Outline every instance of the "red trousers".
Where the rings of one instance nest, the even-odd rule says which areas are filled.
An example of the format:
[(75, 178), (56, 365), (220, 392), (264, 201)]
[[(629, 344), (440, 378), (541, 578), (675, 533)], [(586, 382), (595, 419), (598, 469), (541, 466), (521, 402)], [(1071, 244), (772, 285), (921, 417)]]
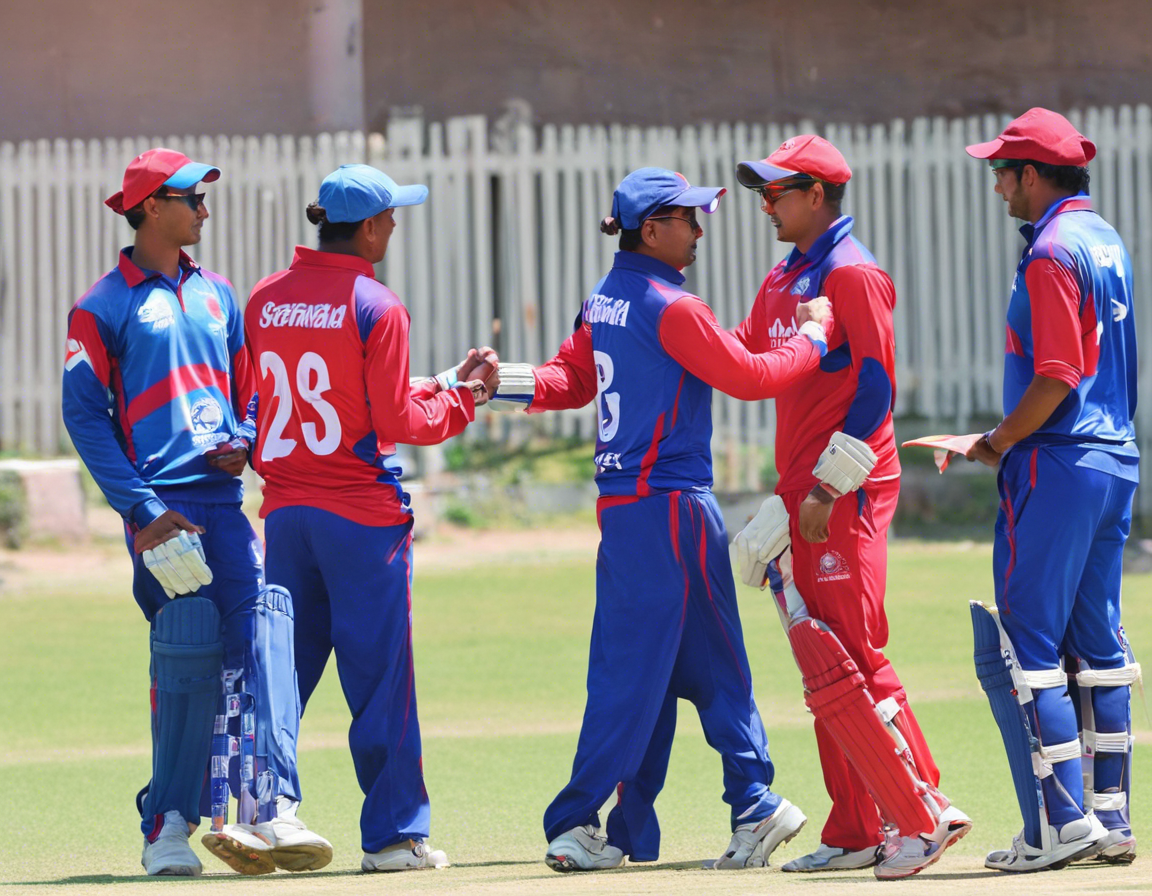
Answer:
[[(791, 520), (793, 577), (812, 617), (824, 621), (839, 638), (865, 678), (867, 688), (876, 702), (893, 696), (902, 708), (894, 721), (909, 744), (921, 778), (936, 787), (940, 775), (907, 700), (903, 686), (882, 651), (888, 640), (888, 627), (883, 604), (887, 569), (887, 532), (898, 500), (899, 479), (869, 484), (837, 500), (828, 524), (830, 538), (822, 544), (809, 544), (799, 535), (798, 510), (808, 491), (782, 494)], [(856, 851), (875, 846), (883, 841), (881, 816), (866, 787), (825, 727), (817, 720), (815, 730), (826, 788), (833, 804), (820, 840), (827, 845)]]

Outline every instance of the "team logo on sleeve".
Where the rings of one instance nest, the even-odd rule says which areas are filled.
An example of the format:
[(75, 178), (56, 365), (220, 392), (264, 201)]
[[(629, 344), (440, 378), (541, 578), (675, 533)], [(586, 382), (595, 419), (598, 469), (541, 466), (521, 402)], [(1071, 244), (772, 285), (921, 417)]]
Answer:
[(816, 580), (820, 582), (825, 581), (837, 581), (850, 579), (850, 571), (847, 561), (837, 551), (828, 550), (819, 559)]
[(82, 363), (92, 367), (91, 361), (87, 351), (83, 344), (74, 338), (69, 338), (66, 343), (66, 352), (64, 362), (64, 367), (66, 371), (70, 371)]

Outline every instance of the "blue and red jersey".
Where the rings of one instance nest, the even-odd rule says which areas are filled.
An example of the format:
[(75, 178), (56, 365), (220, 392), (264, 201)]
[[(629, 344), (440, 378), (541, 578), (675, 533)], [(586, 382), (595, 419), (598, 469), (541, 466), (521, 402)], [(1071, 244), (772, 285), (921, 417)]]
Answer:
[[(1026, 224), (1020, 229), (1027, 242), (1013, 284), (1007, 315), (1006, 355), (1003, 398), (1005, 415), (1013, 412), (1036, 374), (1067, 383), (1071, 391), (1045, 423), (1017, 446), (1080, 445), (1120, 457), (1136, 458), (1134, 419), (1137, 395), (1137, 359), (1131, 262), (1119, 234), (1093, 210), (1088, 195), (1080, 194), (1055, 202), (1035, 225)], [(1121, 470), (1126, 479), (1136, 477), (1136, 463), (1100, 459), (1106, 468)]]
[(358, 256), (322, 252), (298, 246), (291, 266), (260, 281), (252, 291), (245, 313), (245, 332), (258, 394), (256, 421), (258, 435), (252, 453), (254, 467), (265, 480), (261, 517), (284, 506), (314, 506), (367, 526), (394, 526), (412, 519), (408, 501), (399, 481), (402, 470), (395, 455), (395, 443), (433, 445), (461, 432), (475, 416), (474, 398), (465, 385), (440, 392), (433, 379), (409, 386), (409, 313), (395, 294), (374, 278), (373, 265)]
[(178, 280), (134, 264), (131, 247), (122, 250), (118, 265), (95, 284), (72, 308), (69, 318), (62, 391), (63, 419), (78, 453), (113, 508), (139, 528), (148, 524), (167, 509), (154, 490), (162, 487), (165, 497), (200, 502), (239, 502), (242, 492), (240, 480), (208, 465), (203, 452), (246, 432), (239, 423), (252, 393), (243, 342), (243, 324), (232, 286), (225, 278), (204, 270), (181, 252)]
[(796, 248), (769, 272), (760, 288), (748, 318), (735, 330), (735, 335), (750, 351), (765, 352), (785, 344), (796, 331), (795, 312), (799, 303), (822, 294), (830, 299), (836, 322), (818, 369), (803, 376), (776, 398), (776, 434), (775, 461), (779, 476), (776, 493), (811, 489), (818, 481), (811, 473), (835, 430), (865, 441), (879, 458), (868, 479), (876, 481), (900, 476), (891, 412), (895, 401), (894, 284), (865, 246), (852, 236), (853, 218), (841, 215), (804, 253)]
[(712, 387), (746, 400), (771, 397), (818, 364), (824, 345), (799, 334), (771, 355), (753, 355), (719, 326), (709, 306), (683, 289), (684, 276), (672, 266), (638, 252), (618, 251), (613, 266), (584, 303), (574, 332), (554, 359), (536, 369), (536, 392), (529, 412), (584, 406), (595, 397), (597, 410), (596, 479), (601, 496), (643, 496), (680, 490), (707, 489), (712, 485), (711, 438)]

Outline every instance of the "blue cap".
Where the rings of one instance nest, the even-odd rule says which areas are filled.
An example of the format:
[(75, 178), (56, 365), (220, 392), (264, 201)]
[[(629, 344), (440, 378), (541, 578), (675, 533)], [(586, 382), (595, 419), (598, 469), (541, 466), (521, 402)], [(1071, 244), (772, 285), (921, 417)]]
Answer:
[(428, 194), (428, 187), (421, 185), (400, 186), (388, 176), (372, 166), (361, 164), (345, 164), (324, 179), (320, 186), (318, 204), (324, 208), (327, 220), (332, 223), (347, 223), (363, 221), (376, 215), (389, 208), (417, 205), (424, 202)]
[(176, 189), (188, 189), (202, 181), (207, 183), (217, 180), (220, 175), (220, 169), (204, 163), (190, 162), (180, 168), (164, 182), (164, 185)]
[(621, 182), (614, 193), (611, 215), (624, 230), (633, 230), (639, 227), (643, 220), (660, 208), (666, 206), (697, 207), (710, 214), (715, 211), (720, 197), (727, 192), (725, 188), (711, 187), (692, 187), (683, 175), (666, 169), (651, 167), (645, 167), (628, 174)]

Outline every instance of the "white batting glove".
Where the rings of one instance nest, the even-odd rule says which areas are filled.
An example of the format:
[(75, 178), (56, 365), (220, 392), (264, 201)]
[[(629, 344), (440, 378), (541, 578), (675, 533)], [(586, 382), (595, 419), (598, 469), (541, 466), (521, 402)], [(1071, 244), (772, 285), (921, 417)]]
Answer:
[(533, 365), (526, 363), (508, 363), (502, 362), (499, 367), (500, 383), (495, 394), (491, 396), (487, 404), (490, 409), (497, 411), (527, 411), (535, 395), (535, 378)]
[(789, 517), (781, 496), (773, 495), (764, 501), (756, 515), (734, 538), (742, 581), (748, 585), (765, 589), (767, 565), (782, 554), (790, 545)]
[(812, 474), (836, 497), (857, 490), (866, 479), (877, 462), (877, 457), (865, 442), (839, 431), (833, 433), (826, 448), (820, 456)]
[(152, 549), (143, 551), (145, 565), (161, 585), (169, 598), (194, 592), (204, 585), (210, 584), (213, 579), (211, 570), (207, 565), (199, 537), (196, 533), (180, 532), (178, 536), (174, 537)]

